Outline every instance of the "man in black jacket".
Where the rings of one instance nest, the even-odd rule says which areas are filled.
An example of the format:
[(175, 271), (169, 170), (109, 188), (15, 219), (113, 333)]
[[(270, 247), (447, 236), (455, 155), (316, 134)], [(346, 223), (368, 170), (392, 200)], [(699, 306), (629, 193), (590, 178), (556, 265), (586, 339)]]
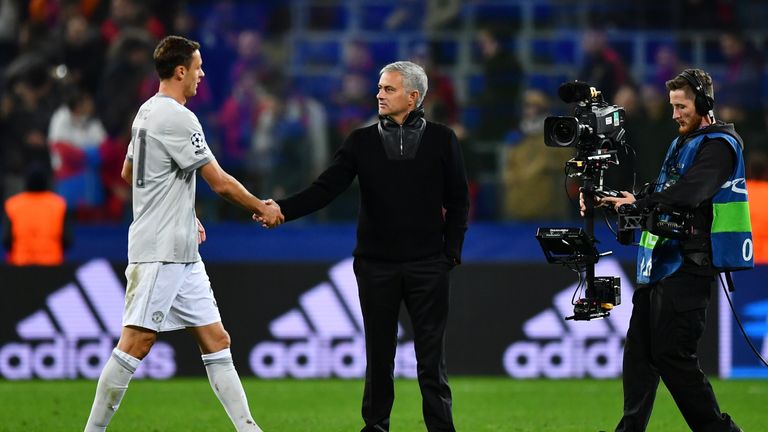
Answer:
[(638, 287), (633, 297), (633, 309), (625, 347), (623, 368), (624, 414), (616, 429), (617, 432), (644, 431), (650, 418), (657, 387), (661, 377), (692, 431), (731, 432), (741, 431), (729, 415), (721, 412), (711, 385), (702, 371), (697, 358), (697, 346), (706, 325), (706, 311), (718, 271), (752, 268), (751, 234), (744, 177), (743, 142), (732, 125), (714, 121), (712, 78), (701, 69), (688, 69), (666, 83), (675, 121), (679, 124), (679, 136), (670, 147), (653, 191), (637, 198), (626, 191), (621, 198), (602, 198), (600, 202), (614, 206), (631, 205), (640, 208), (664, 208), (692, 214), (692, 228), (685, 239), (675, 240), (643, 231), (638, 258)]
[(448, 384), (444, 355), (444, 342), (449, 303), (449, 269), (460, 263), (462, 246), (468, 218), (468, 188), (462, 155), (455, 133), (445, 126), (425, 120), (421, 105), (427, 90), (427, 78), (423, 68), (411, 62), (395, 62), (381, 69), (377, 93), (379, 123), (353, 131), (336, 153), (332, 164), (306, 189), (290, 197), (277, 201), (288, 222), (323, 208), (346, 189), (357, 175), (361, 192), (354, 265), (365, 329), (367, 370), (362, 409), (365, 426), (362, 431), (388, 431), (390, 414), (394, 399), (393, 373), (400, 304), (404, 302), (414, 326), (418, 378), (423, 400), (423, 415), (428, 431), (453, 431), (451, 391)]

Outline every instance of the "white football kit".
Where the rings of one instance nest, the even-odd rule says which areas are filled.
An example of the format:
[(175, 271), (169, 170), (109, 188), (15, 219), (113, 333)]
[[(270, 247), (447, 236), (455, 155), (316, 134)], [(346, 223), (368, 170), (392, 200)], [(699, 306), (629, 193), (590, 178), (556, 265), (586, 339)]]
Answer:
[(128, 252), (129, 264), (126, 270), (127, 286), (123, 325), (137, 326), (157, 331), (167, 331), (210, 324), (221, 320), (205, 269), (198, 251), (198, 236), (195, 211), (196, 170), (215, 158), (208, 147), (200, 124), (194, 113), (170, 97), (158, 93), (140, 107), (132, 126), (132, 137), (126, 156), (132, 163), (133, 221), (129, 230)]

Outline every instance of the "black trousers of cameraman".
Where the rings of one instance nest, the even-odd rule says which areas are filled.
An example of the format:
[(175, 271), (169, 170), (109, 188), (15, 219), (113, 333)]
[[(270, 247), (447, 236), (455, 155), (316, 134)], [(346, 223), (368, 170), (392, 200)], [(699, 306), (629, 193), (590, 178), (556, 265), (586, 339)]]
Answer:
[(727, 414), (721, 412), (711, 385), (701, 369), (697, 355), (697, 346), (705, 328), (707, 308), (715, 281), (714, 277), (678, 272), (655, 284), (640, 286), (633, 295), (633, 309), (625, 347), (623, 364), (624, 415), (616, 428), (616, 432), (645, 431), (650, 417), (660, 377), (671, 394), (691, 430), (695, 432), (741, 431)]
[(451, 265), (446, 257), (442, 254), (428, 259), (405, 262), (387, 262), (356, 257), (354, 263), (365, 330), (366, 355), (367, 365), (362, 407), (362, 416), (365, 422), (362, 432), (385, 432), (389, 430), (390, 415), (394, 400), (394, 364), (397, 342), (398, 320), (401, 303), (405, 304), (413, 325), (418, 380), (422, 396), (422, 408), (425, 424), (429, 432), (455, 432), (452, 417), (452, 397), (448, 382), (444, 353), (445, 332), (449, 308), (449, 273)]

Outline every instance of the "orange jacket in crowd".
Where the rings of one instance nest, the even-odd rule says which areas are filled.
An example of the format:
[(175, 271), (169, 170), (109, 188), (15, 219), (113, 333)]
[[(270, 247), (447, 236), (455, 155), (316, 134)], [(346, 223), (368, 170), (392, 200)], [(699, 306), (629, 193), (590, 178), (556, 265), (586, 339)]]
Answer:
[(50, 191), (21, 192), (9, 198), (5, 203), (5, 209), (7, 224), (5, 228), (4, 243), (9, 252), (7, 256), (8, 263), (14, 265), (58, 265), (64, 262), (64, 249), (69, 243), (65, 227), (66, 203), (62, 197)]
[(760, 180), (747, 180), (747, 188), (749, 195), (749, 206), (754, 248), (754, 260), (755, 264), (768, 264), (768, 181)]

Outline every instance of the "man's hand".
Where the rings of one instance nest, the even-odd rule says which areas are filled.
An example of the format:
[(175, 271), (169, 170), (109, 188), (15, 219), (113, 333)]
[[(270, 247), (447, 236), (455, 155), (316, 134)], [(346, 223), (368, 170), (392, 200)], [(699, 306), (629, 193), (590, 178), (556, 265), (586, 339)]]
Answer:
[(605, 197), (599, 200), (607, 205), (613, 205), (614, 209), (618, 211), (618, 209), (621, 205), (634, 203), (636, 200), (634, 195), (626, 191), (621, 191), (623, 197), (618, 198), (610, 197)]
[(580, 190), (579, 195), (579, 200), (580, 214), (583, 218), (585, 215), (586, 207), (584, 199), (584, 194)]
[[(619, 206), (636, 202), (635, 196), (626, 191), (621, 191), (622, 197), (601, 197), (594, 196), (594, 207), (609, 206), (613, 206), (617, 211)], [(583, 218), (585, 214), (586, 208), (583, 191), (579, 193), (580, 214)]]
[[(580, 214), (583, 218), (585, 216), (586, 208), (583, 191), (582, 193), (581, 189), (579, 195)], [(593, 207), (598, 207), (602, 205), (604, 205), (599, 197), (592, 195), (593, 197)]]
[(278, 204), (273, 199), (270, 199), (262, 201), (265, 206), (264, 212), (260, 215), (253, 214), (252, 219), (262, 224), (263, 227), (268, 228), (273, 228), (285, 222), (285, 218)]
[(198, 245), (206, 241), (206, 235), (205, 230), (203, 226), (198, 218), (196, 218), (197, 227), (198, 235), (198, 239), (197, 241)]

